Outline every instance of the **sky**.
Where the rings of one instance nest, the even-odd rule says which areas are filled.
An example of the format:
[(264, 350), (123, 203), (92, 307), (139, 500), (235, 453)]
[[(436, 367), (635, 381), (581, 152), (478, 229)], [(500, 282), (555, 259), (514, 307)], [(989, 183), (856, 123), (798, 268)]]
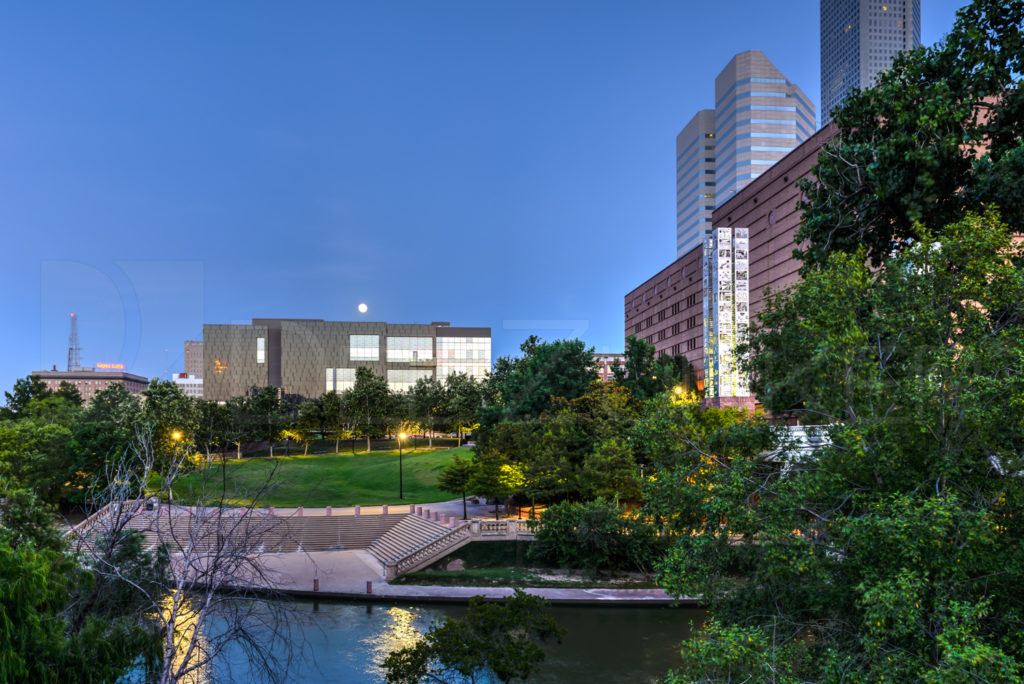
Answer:
[[(203, 323), (243, 323), (256, 316), (491, 326), (494, 357), (515, 353), (525, 336), (578, 337), (601, 353), (623, 350), (623, 295), (675, 259), (675, 136), (698, 109), (713, 107), (714, 78), (736, 52), (759, 48), (817, 104), (819, 100), (818, 1), (588, 2), (394, 0), (387, 2), (0, 3), (0, 327), (0, 390), (34, 370), (66, 367), (70, 312), (77, 313), (83, 364), (124, 363), (130, 371), (152, 378), (183, 370), (183, 340), (201, 338)], [(931, 44), (948, 32), (962, 0), (922, 0), (922, 41)]]

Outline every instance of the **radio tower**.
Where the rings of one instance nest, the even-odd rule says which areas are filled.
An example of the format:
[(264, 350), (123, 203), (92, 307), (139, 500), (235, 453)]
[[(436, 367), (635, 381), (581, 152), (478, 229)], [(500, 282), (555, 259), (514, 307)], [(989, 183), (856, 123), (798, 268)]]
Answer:
[(76, 371), (81, 369), (81, 348), (79, 345), (76, 314), (70, 313), (70, 328), (68, 354), (67, 371)]

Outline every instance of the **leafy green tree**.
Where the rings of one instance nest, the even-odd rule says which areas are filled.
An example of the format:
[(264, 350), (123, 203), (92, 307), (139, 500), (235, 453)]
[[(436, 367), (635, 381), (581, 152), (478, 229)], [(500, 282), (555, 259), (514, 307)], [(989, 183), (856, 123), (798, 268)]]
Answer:
[(62, 397), (76, 406), (82, 406), (83, 402), (80, 392), (76, 386), (67, 381), (60, 381), (58, 388), (54, 393), (54, 396)]
[(444, 411), (448, 420), (454, 427), (458, 435), (458, 443), (461, 447), (463, 431), (475, 424), (481, 408), (482, 400), (482, 394), (478, 383), (470, 375), (463, 373), (453, 373), (446, 377), (444, 383)]
[(467, 508), (466, 501), (468, 488), (472, 477), (473, 469), (473, 463), (462, 459), (456, 454), (452, 462), (442, 470), (438, 478), (437, 486), (440, 490), (462, 495), (464, 512), (463, 519), (467, 519)]
[(390, 391), (385, 379), (367, 367), (357, 367), (354, 387), (344, 393), (344, 401), (347, 412), (354, 417), (357, 429), (365, 435), (367, 452), (371, 451), (371, 436), (383, 434), (387, 414), (390, 407)]
[(249, 409), (247, 397), (231, 397), (226, 404), (229, 416), (229, 425), (226, 435), (227, 442), (236, 446), (236, 459), (241, 459), (242, 445), (256, 440), (256, 430), (252, 413)]
[(26, 489), (0, 489), (0, 544), (7, 544), (11, 549), (16, 549), (23, 544), (30, 543), (38, 550), (47, 549), (54, 551), (63, 551), (64, 545), (55, 523), (56, 512), (52, 507), (42, 502), (33, 491)]
[(269, 456), (273, 457), (274, 444), (279, 439), (287, 424), (287, 415), (288, 407), (281, 397), (277, 387), (268, 386), (260, 388), (253, 388), (245, 398), (244, 409), (253, 436), (259, 441), (268, 441), (270, 449)]
[(661, 493), (651, 503), (670, 515), (677, 539), (661, 568), (660, 581), (675, 595), (700, 595), (723, 626), (748, 628), (793, 647), (783, 669), (802, 681), (1015, 681), (1024, 671), (1024, 478), (1024, 335), (1024, 270), (1014, 266), (1023, 256), (1000, 221), (990, 214), (945, 226), (936, 236), (919, 227), (920, 240), (871, 269), (865, 250), (835, 253), (786, 295), (769, 299), (752, 334), (748, 366), (754, 391), (769, 410), (819, 424), (829, 441), (810, 453), (782, 442), (774, 449), (721, 449), (699, 444), (702, 458), (657, 479)]
[(1024, 92), (1020, 79), (1024, 46), (1024, 3), (1020, 0), (975, 0), (958, 12), (955, 24), (944, 40), (932, 47), (901, 53), (890, 69), (880, 74), (877, 87), (851, 94), (833, 116), (839, 134), (824, 149), (801, 188), (806, 195), (796, 242), (808, 241), (802, 256), (809, 267), (823, 266), (834, 250), (852, 254), (865, 247), (867, 257), (877, 266), (892, 252), (921, 241), (923, 227), (937, 228), (959, 221), (965, 213), (999, 206), (1005, 220), (1017, 231), (1024, 229), (1024, 146), (1020, 143), (1024, 122)]
[(82, 410), (79, 404), (63, 395), (55, 393), (44, 398), (31, 400), (18, 415), (36, 423), (55, 424), (72, 430), (81, 418)]
[(0, 421), (0, 477), (12, 486), (29, 489), (37, 494), (46, 502), (56, 502), (62, 495), (65, 484), (71, 478), (74, 459), (71, 431), (66, 427), (55, 424), (36, 423), (30, 420)]
[(96, 393), (73, 429), (73, 438), (76, 445), (74, 472), (72, 479), (73, 486), (82, 486), (81, 495), (88, 496), (92, 486), (106, 486), (102, 479), (106, 465), (110, 460), (122, 457), (128, 448), (141, 422), (142, 409), (138, 397), (132, 394), (119, 382)]
[(659, 544), (655, 529), (645, 521), (630, 515), (613, 502), (600, 498), (587, 502), (560, 502), (544, 510), (528, 553), (529, 557), (570, 568), (583, 568), (595, 574), (603, 570), (617, 570), (630, 569), (649, 570), (660, 555)]
[(550, 407), (552, 397), (571, 399), (581, 396), (599, 376), (593, 358), (593, 350), (577, 339), (543, 342), (531, 335), (521, 346), (522, 356), (515, 358), (501, 357), (496, 363), (487, 392), (497, 403), (481, 412), (481, 422), (486, 429), (503, 420), (521, 420), (539, 416)]
[(586, 498), (604, 498), (614, 500), (617, 505), (620, 499), (639, 500), (641, 492), (640, 487), (639, 469), (629, 445), (624, 439), (614, 437), (597, 444), (592, 452), (586, 456), (581, 466), (580, 479), (581, 490)]
[(513, 494), (521, 483), (522, 471), (501, 455), (493, 452), (488, 453), (478, 452), (475, 457), (472, 472), (468, 486), (471, 491), (495, 502), (495, 519), (499, 519), (499, 508), (501, 501)]
[(17, 418), (24, 408), (33, 400), (46, 398), (53, 393), (38, 376), (30, 375), (17, 380), (13, 388), (13, 394), (5, 391), (6, 404), (4, 413), (0, 418)]
[(636, 398), (642, 400), (651, 398), (677, 386), (688, 392), (696, 391), (696, 379), (691, 365), (685, 356), (656, 355), (656, 346), (642, 338), (631, 335), (626, 339), (625, 364), (613, 369), (614, 377), (619, 384), (629, 389)]
[(226, 404), (205, 400), (196, 400), (195, 405), (196, 422), (195, 439), (197, 446), (205, 452), (207, 461), (211, 461), (213, 450), (222, 450), (229, 442), (231, 427), (231, 410)]
[(444, 385), (434, 377), (419, 378), (411, 390), (411, 401), (410, 405), (411, 413), (415, 420), (425, 427), (428, 432), (428, 446), (432, 448), (432, 439), (437, 427), (439, 416), (444, 412), (447, 398)]
[(171, 454), (183, 449), (191, 449), (195, 442), (199, 416), (196, 404), (191, 398), (184, 394), (178, 385), (169, 381), (164, 381), (154, 378), (146, 389), (142, 391), (142, 419), (152, 430), (152, 441), (154, 450), (161, 463), (170, 462)]
[(465, 618), (448, 618), (430, 628), (421, 640), (414, 645), (391, 652), (382, 663), (388, 684), (415, 684), (423, 681), (446, 682), (458, 681), (473, 682), (493, 676), (503, 683), (518, 679), (526, 680), (538, 672), (545, 658), (544, 645), (554, 642), (560, 643), (565, 632), (545, 610), (547, 600), (516, 589), (514, 594), (502, 604), (489, 603), (482, 596), (471, 598)]
[(335, 438), (335, 453), (339, 452), (341, 439), (351, 437), (350, 423), (347, 404), (343, 401), (343, 397), (332, 391), (321, 396), (323, 417), (326, 427)]

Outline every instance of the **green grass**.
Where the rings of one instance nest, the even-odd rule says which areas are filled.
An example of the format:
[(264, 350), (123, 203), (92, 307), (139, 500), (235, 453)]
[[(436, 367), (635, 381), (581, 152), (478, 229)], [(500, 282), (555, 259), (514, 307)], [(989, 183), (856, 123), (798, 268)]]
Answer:
[(454, 494), (445, 493), (435, 487), (440, 471), (458, 454), (463, 458), (471, 458), (471, 448), (462, 447), (442, 450), (405, 450), (403, 456), (404, 499), (399, 499), (399, 459), (397, 451), (345, 452), (328, 454), (280, 456), (226, 461), (222, 472), (220, 462), (214, 462), (199, 473), (193, 473), (179, 482), (174, 488), (175, 500), (184, 503), (195, 503), (205, 479), (207, 493), (203, 498), (208, 501), (222, 496), (221, 481), (225, 501), (235, 504), (249, 504), (269, 479), (269, 489), (257, 499), (260, 506), (290, 507), (303, 506), (310, 507), (423, 503), (454, 498)]

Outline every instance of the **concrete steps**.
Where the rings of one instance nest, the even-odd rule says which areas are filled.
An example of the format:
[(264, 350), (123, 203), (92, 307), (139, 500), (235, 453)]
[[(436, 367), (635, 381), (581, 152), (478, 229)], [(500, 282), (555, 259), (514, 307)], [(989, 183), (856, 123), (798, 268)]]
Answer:
[(369, 546), (369, 552), (384, 565), (390, 560), (406, 555), (413, 550), (448, 532), (449, 528), (436, 522), (412, 515), (406, 515), (401, 521)]

